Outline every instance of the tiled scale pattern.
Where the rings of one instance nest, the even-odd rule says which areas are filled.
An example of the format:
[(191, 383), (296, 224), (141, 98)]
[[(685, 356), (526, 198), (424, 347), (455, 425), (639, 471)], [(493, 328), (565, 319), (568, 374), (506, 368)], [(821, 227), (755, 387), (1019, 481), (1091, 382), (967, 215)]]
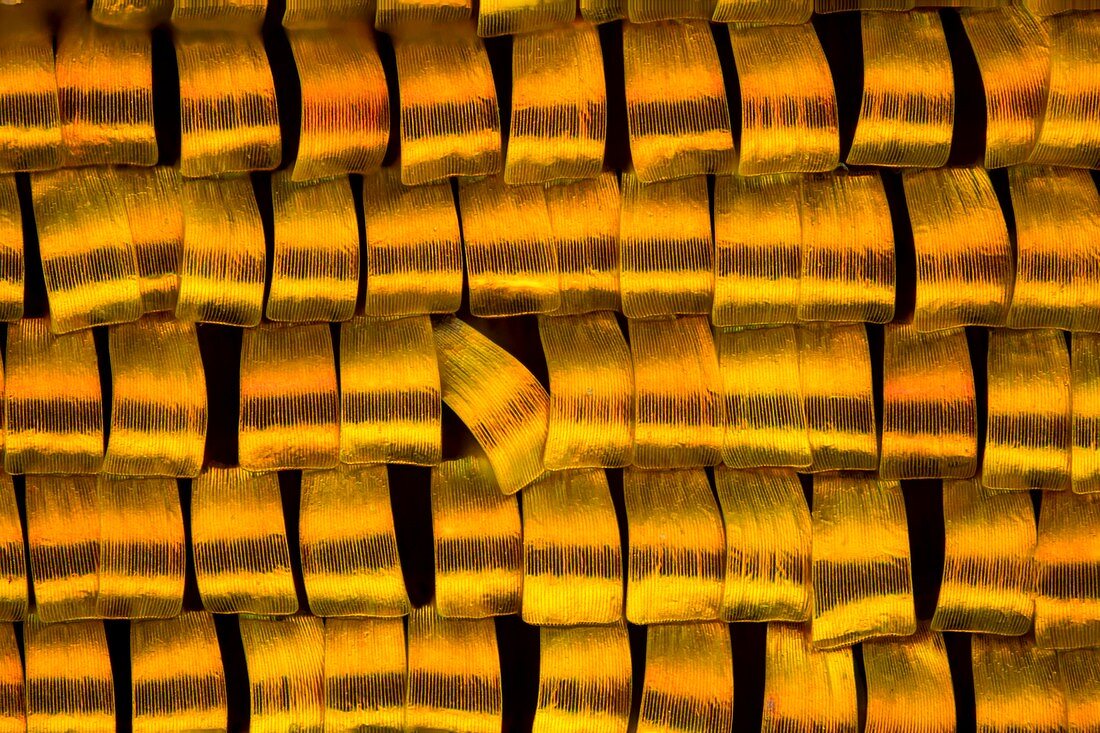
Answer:
[(1100, 5), (1092, 0), (965, 3), (899, 0), (26, 0), (0, 6), (0, 317), (3, 321), (3, 470), (0, 474), (0, 729), (39, 731), (750, 731), (1083, 731), (1100, 729), (1100, 197)]

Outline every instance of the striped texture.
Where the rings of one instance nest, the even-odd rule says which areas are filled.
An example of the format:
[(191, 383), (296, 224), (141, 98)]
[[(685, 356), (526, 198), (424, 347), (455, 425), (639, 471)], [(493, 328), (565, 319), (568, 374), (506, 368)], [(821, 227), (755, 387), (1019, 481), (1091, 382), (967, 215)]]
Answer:
[(850, 165), (941, 167), (948, 161), (954, 122), (955, 94), (952, 64), (940, 16), (934, 11), (916, 11), (908, 13), (863, 12), (860, 19), (864, 64), (862, 100), (855, 135), (846, 162)]
[(388, 320), (358, 317), (342, 325), (340, 332), (340, 460), (346, 463), (387, 463), (433, 465), (441, 461), (441, 397), (440, 378), (430, 320), (423, 316)]
[(630, 318), (650, 318), (684, 314), (705, 314), (711, 311), (714, 286), (714, 245), (708, 219), (707, 179), (703, 176), (645, 184), (632, 170), (623, 173), (620, 236), (620, 281), (623, 313)]
[(244, 332), (241, 356), (239, 437), (240, 465), (252, 471), (334, 467), (337, 461), (339, 450), (339, 412), (335, 363), (331, 334), (327, 325), (283, 326), (264, 325)]
[[(1031, 628), (1033, 613), (1033, 578), (1032, 559), (1036, 546), (1036, 527), (1029, 496), (1021, 493), (991, 493), (974, 480), (944, 481), (943, 504), (945, 538), (944, 565), (932, 628), (938, 631), (964, 631), (1018, 636), (1025, 633)], [(990, 542), (989, 537), (997, 537), (997, 542)]]
[(465, 458), (442, 463), (432, 471), (431, 508), (434, 545), (436, 603), (440, 614), (448, 617), (479, 618), (516, 613), (520, 610), (523, 575), (523, 549), (519, 504), (514, 496), (502, 494), (494, 480), (491, 465), (483, 458)]
[(390, 109), (385, 76), (369, 26), (360, 23), (348, 22), (336, 28), (291, 30), (288, 35), (301, 87), (302, 107), (298, 149), (292, 173), (293, 180), (304, 181), (376, 169), (380, 166), (388, 143)]
[[(401, 180), (406, 186), (445, 181), (449, 176), (480, 176), (498, 174), (502, 167), (499, 109), (488, 59), (482, 41), (474, 35), (474, 27), (466, 23), (456, 23), (397, 36), (394, 45), (399, 84), (400, 114)], [(415, 6), (428, 5), (422, 0), (417, 0)], [(405, 0), (393, 0), (405, 5)]]
[(695, 175), (725, 173), (733, 169), (735, 160), (729, 110), (725, 95), (723, 76), (716, 49), (707, 24), (698, 20), (679, 20), (635, 25), (639, 20), (638, 2), (627, 2), (632, 22), (623, 25), (624, 77), (631, 156), (639, 181), (648, 182)]
[(108, 336), (112, 383), (112, 399), (110, 433), (103, 468), (104, 473), (129, 476), (195, 477), (202, 467), (208, 424), (208, 413), (206, 384), (195, 325), (159, 316), (148, 316), (137, 322), (112, 326)]
[(491, 317), (553, 312), (560, 306), (560, 282), (551, 226), (544, 194), (540, 186), (507, 186), (499, 176), (459, 184), (459, 198), (471, 315)]
[[(504, 180), (510, 184), (542, 183), (592, 178), (601, 172), (606, 134), (606, 95), (599, 35), (593, 26), (578, 22), (560, 27), (517, 36), (513, 45), (511, 123), (504, 173)], [(545, 8), (546, 13), (560, 15), (563, 8), (568, 11), (562, 20), (570, 21), (575, 13), (574, 0), (543, 2), (523, 1), (530, 7)], [(517, 5), (516, 0), (486, 0), (478, 21), (493, 24), (493, 5)], [(541, 25), (540, 18), (531, 18), (530, 23)]]
[(555, 471), (523, 491), (522, 507), (523, 576), (522, 591), (522, 617), (526, 623), (539, 626), (552, 625), (611, 624), (621, 620), (623, 608), (623, 560), (619, 539), (619, 525), (605, 473), (596, 470)]
[(198, 587), (205, 608), (214, 613), (240, 613), (273, 615), (292, 614), (298, 610), (276, 474), (250, 474), (240, 469), (209, 469), (193, 482), (190, 521), (192, 550)]
[(975, 384), (965, 332), (960, 328), (921, 334), (912, 324), (899, 323), (886, 325), (883, 364), (883, 419), (879, 475), (886, 479), (971, 478), (977, 470), (977, 416)]
[(704, 317), (682, 317), (665, 321), (629, 320), (628, 332), (635, 376), (635, 446), (634, 465), (644, 468), (673, 468), (716, 465), (719, 461), (725, 415), (716, 351)]
[(302, 476), (300, 510), (298, 515), (302, 574), (310, 609), (315, 615), (326, 617), (361, 616), (383, 617), (407, 615), (410, 607), (402, 576), (390, 499), (390, 487), (384, 466), (351, 467), (342, 465), (336, 469), (304, 471)]
[(719, 330), (715, 338), (726, 411), (726, 424), (722, 452), (723, 463), (734, 468), (769, 466), (808, 467), (812, 460), (800, 372), (799, 338), (795, 327), (781, 327), (737, 330)]
[(796, 473), (784, 469), (734, 470), (718, 467), (714, 473), (718, 499), (722, 513), (727, 547), (725, 584), (719, 615), (724, 621), (807, 621), (810, 615), (811, 594), (810, 579), (812, 540), (810, 512)]
[(630, 715), (632, 676), (629, 642), (625, 625), (619, 624), (604, 626), (583, 626), (572, 628), (543, 627), (539, 630), (540, 646), (538, 701), (531, 733), (570, 733), (581, 729), (589, 733), (615, 733), (626, 729)]
[(444, 319), (432, 325), (438, 357), (443, 401), (468, 427), (486, 454), (501, 491), (507, 494), (515, 493), (542, 475), (544, 471), (542, 452), (546, 441), (549, 398), (545, 389), (518, 360), (479, 332), (458, 319)]
[(457, 311), (461, 300), (463, 287), (463, 254), (456, 208), (449, 183), (411, 187), (403, 186), (395, 168), (386, 168), (378, 173), (364, 176), (363, 191), (364, 216), (366, 227), (366, 314), (374, 316), (398, 316)]
[(846, 646), (858, 641), (885, 636), (910, 636), (916, 631), (909, 540), (904, 503), (899, 483), (834, 474), (815, 477), (812, 518), (813, 625), (812, 636), (815, 645), (822, 648)]
[(311, 184), (296, 184), (285, 171), (272, 176), (272, 196), (274, 232), (270, 286), (265, 309), (266, 317), (273, 321), (302, 323), (311, 322), (346, 321), (355, 313), (360, 265), (360, 246), (353, 194), (347, 179), (342, 177)]
[(725, 567), (725, 544), (721, 517), (706, 475), (702, 469), (686, 469), (671, 471), (648, 471), (627, 468), (623, 477), (628, 541), (627, 552), (626, 619), (633, 624), (652, 624), (682, 621), (703, 621), (716, 619), (721, 605)]
[(99, 519), (99, 559), (96, 616), (104, 618), (169, 618), (179, 616), (182, 610), (184, 592), (187, 546), (184, 533), (184, 524), (176, 484), (168, 479), (112, 479), (100, 477), (96, 490)]
[(1004, 329), (991, 331), (989, 339), (988, 362), (988, 411), (982, 482), (989, 489), (1024, 490), (1031, 489), (1062, 490), (1070, 487), (1071, 436), (1070, 365), (1064, 336), (1059, 332), (1048, 330), (1020, 331)]
[(611, 313), (602, 312), (577, 316), (539, 317), (539, 330), (550, 381), (550, 410), (544, 460), (547, 469), (620, 467), (630, 464), (633, 451), (633, 419), (634, 373), (630, 352), (618, 323)]
[[(190, 611), (170, 619), (138, 621), (130, 625), (130, 659), (132, 674), (133, 726), (135, 733), (176, 732), (223, 728), (227, 721), (226, 679), (212, 614), (200, 611)], [(176, 663), (181, 659), (187, 659), (186, 669)]]
[(812, 26), (807, 23), (799, 25), (751, 26), (729, 25), (729, 31), (741, 94), (741, 122), (738, 173), (744, 176), (793, 172), (831, 171), (837, 167), (839, 152), (837, 105), (832, 76), (824, 53)]

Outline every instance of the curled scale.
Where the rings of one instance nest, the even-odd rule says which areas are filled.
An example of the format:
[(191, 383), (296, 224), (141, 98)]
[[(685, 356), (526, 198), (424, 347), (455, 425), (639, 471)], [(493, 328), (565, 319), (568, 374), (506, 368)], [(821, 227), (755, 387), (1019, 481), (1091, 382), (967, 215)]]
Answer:
[(514, 494), (544, 474), (543, 452), (546, 441), (550, 399), (545, 389), (517, 359), (469, 325), (455, 318), (448, 318), (433, 324), (433, 330), (439, 363), (442, 398), (470, 430), (487, 455), (500, 490), (507, 494)]

